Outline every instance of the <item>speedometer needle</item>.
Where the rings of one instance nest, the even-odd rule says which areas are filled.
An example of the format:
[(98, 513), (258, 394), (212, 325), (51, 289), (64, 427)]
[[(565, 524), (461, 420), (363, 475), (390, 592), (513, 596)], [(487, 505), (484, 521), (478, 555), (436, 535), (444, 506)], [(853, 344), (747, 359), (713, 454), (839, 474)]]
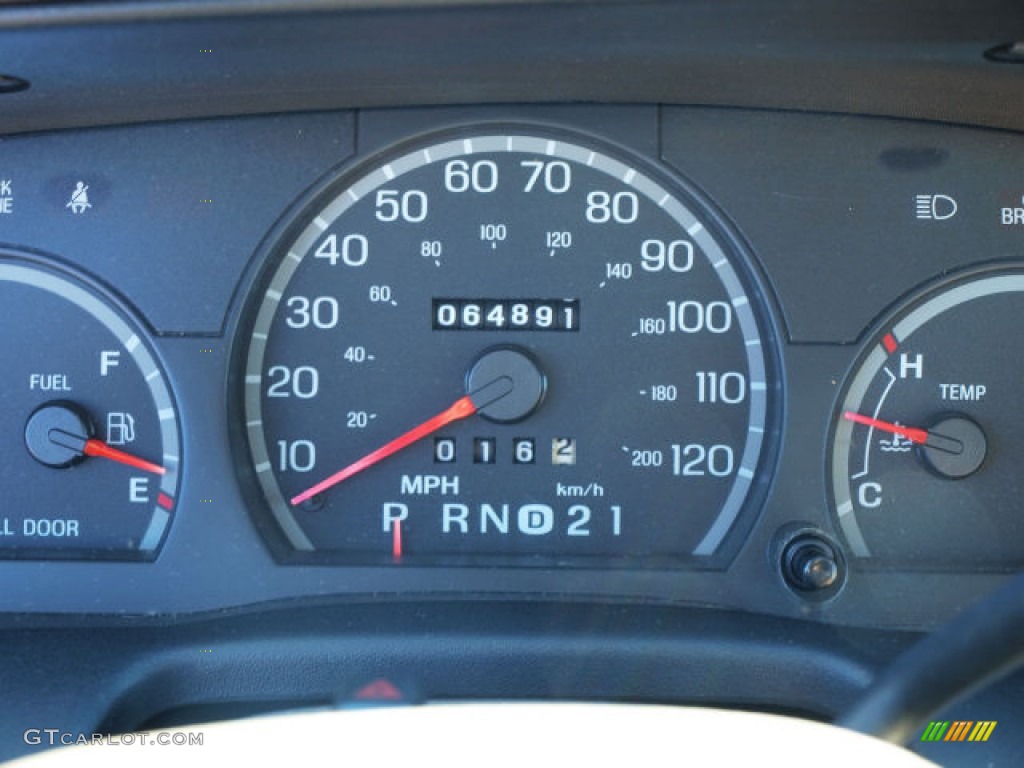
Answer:
[(447, 409), (370, 453), (291, 499), (291, 505), (298, 505), (318, 494), (340, 483), (451, 423), (468, 417), (476, 413), (477, 407), (468, 395), (459, 399)]
[(322, 481), (292, 498), (291, 505), (296, 506), (344, 481), (396, 453), (449, 424), (473, 415), (483, 408), (508, 394), (512, 388), (511, 380), (506, 377), (501, 377), (476, 391), (457, 400), (445, 410), (363, 457)]
[(963, 452), (964, 447), (962, 442), (921, 428), (907, 427), (849, 411), (843, 413), (844, 419), (900, 436), (915, 444), (922, 445), (952, 454), (959, 454)]

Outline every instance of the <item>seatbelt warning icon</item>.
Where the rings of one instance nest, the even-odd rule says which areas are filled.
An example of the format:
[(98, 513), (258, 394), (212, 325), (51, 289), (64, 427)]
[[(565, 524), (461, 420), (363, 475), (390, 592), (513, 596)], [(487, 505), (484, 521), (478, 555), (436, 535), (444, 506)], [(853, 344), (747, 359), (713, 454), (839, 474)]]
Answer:
[(77, 215), (83, 213), (92, 206), (89, 200), (88, 192), (89, 186), (82, 181), (78, 181), (74, 190), (71, 194), (70, 200), (66, 204), (65, 208), (70, 208), (72, 213)]

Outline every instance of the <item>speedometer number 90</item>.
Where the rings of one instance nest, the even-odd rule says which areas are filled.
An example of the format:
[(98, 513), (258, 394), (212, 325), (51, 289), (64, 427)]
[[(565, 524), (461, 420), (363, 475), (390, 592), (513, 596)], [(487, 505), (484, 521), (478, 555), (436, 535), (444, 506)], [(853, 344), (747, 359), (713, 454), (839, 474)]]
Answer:
[(244, 456), (259, 496), (257, 516), (283, 560), (307, 562), (485, 563), (513, 565), (712, 564), (734, 532), (748, 525), (763, 483), (771, 351), (750, 274), (736, 243), (682, 185), (628, 157), (617, 158), (587, 143), (518, 131), (424, 141), (367, 162), (332, 182), (273, 249), (249, 308), (239, 358), (245, 429)]

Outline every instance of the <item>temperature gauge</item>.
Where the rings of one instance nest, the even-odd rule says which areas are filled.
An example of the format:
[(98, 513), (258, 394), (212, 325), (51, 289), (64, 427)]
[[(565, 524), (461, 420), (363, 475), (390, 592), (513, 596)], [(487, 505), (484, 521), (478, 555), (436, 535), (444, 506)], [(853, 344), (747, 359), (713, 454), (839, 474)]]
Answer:
[(179, 478), (180, 454), (177, 415), (164, 375), (136, 326), (101, 293), (79, 280), (44, 264), (0, 255), (0, 301), (5, 317), (0, 350), (0, 391), (4, 396), (0, 415), (0, 442), (4, 459), (0, 467), (0, 557), (35, 559), (152, 559), (157, 553), (174, 514)]
[(852, 555), (866, 564), (915, 568), (1004, 570), (1024, 565), (1024, 516), (1020, 512), (1020, 457), (1024, 455), (1024, 412), (1018, 407), (1024, 373), (1024, 336), (1018, 331), (1024, 312), (1024, 270), (985, 269), (944, 283), (915, 299), (885, 323), (868, 346), (850, 380), (836, 418), (831, 449), (831, 479), (834, 509)]

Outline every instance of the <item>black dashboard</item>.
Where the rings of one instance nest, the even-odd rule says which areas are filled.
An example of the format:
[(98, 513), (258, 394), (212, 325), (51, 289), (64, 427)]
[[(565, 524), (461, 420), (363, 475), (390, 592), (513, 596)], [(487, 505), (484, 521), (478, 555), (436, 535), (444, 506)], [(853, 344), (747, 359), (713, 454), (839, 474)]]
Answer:
[[(3, 305), (0, 507), (0, 666), (9, 696), (0, 723), (0, 757), (29, 753), (27, 727), (109, 732), (349, 701), (372, 680), (389, 679), (412, 700), (545, 698), (698, 703), (835, 718), (901, 649), (997, 587), (1024, 565), (1017, 459), (1024, 451), (1024, 424), (1016, 426), (1024, 263), (1024, 116), (1019, 103), (1024, 68), (1007, 45), (1024, 35), (1024, 18), (1011, 4), (675, 3), (472, 3), (468, 4), (140, 4), (0, 9), (0, 295)], [(951, 758), (940, 743), (917, 746), (934, 761), (1016, 761), (1024, 744), (1010, 733), (1021, 681), (1013, 677), (942, 717), (1006, 722), (989, 745)]]

